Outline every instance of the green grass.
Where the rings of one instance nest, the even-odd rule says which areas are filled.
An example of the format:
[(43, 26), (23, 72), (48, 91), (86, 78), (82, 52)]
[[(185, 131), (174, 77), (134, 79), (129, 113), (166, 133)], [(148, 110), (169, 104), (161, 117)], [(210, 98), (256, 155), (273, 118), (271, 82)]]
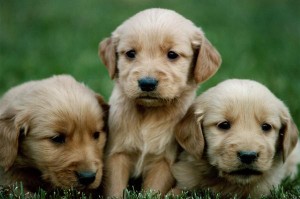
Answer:
[[(277, 0), (251, 1), (229, 0), (213, 0), (209, 1), (195, 0), (135, 0), (77, 0), (69, 1), (53, 0), (49, 1), (41, 0), (30, 1), (26, 0), (0, 0), (0, 95), (13, 86), (29, 80), (45, 78), (55, 74), (68, 73), (72, 75), (78, 80), (84, 82), (91, 88), (100, 93), (108, 100), (114, 83), (109, 79), (107, 71), (98, 58), (97, 51), (99, 41), (106, 37), (124, 20), (141, 10), (152, 7), (159, 7), (173, 9), (190, 19), (198, 26), (202, 27), (208, 38), (221, 53), (223, 61), (222, 67), (216, 75), (202, 85), (198, 92), (199, 93), (223, 80), (230, 78), (244, 78), (256, 80), (266, 85), (281, 99), (287, 104), (296, 124), (300, 126), (300, 60), (299, 56), (300, 48), (300, 0), (283, 1)], [(278, 189), (274, 190), (273, 198), (299, 198), (299, 178), (295, 181), (287, 181)]]
[[(34, 199), (47, 199), (45, 198), (54, 199), (66, 198), (79, 199), (102, 198), (104, 197), (99, 195), (94, 196), (73, 189), (61, 190), (55, 190), (48, 193), (41, 189), (35, 193), (25, 193), (21, 183), (16, 183), (15, 185), (7, 187), (0, 187), (0, 199), (7, 199), (5, 198), (14, 199), (23, 199), (27, 198)], [(261, 197), (261, 199), (298, 199), (300, 196), (300, 180), (298, 179), (295, 180), (285, 179), (279, 187), (274, 188), (271, 192), (270, 196), (265, 197)], [(194, 199), (221, 199), (222, 195), (219, 193), (213, 193), (208, 189), (204, 190), (194, 191), (185, 191), (181, 194), (176, 196), (169, 194), (164, 197), (166, 199), (187, 199), (185, 198)], [(157, 192), (151, 191), (143, 192), (139, 192), (132, 190), (125, 190), (123, 196), (127, 199), (161, 199), (161, 194)], [(235, 199), (238, 197), (234, 195), (230, 197)]]
[(92, 195), (86, 194), (82, 192), (78, 191), (74, 189), (59, 190), (55, 190), (50, 193), (48, 193), (40, 188), (36, 193), (32, 193), (26, 192), (24, 191), (22, 183), (17, 183), (11, 186), (1, 187), (0, 185), (0, 199), (28, 199), (28, 198), (33, 199), (58, 199), (65, 198), (65, 199), (69, 198), (76, 199), (80, 199), (101, 198), (101, 196), (97, 197), (92, 197)]

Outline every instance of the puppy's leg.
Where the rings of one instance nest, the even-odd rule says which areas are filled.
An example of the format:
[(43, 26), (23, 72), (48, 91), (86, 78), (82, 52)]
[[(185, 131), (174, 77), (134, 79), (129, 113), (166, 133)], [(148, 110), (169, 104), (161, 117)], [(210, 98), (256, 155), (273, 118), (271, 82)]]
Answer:
[(123, 193), (123, 191), (126, 187), (130, 176), (130, 172), (132, 168), (132, 162), (129, 155), (123, 153), (119, 153), (108, 157), (106, 161), (106, 168), (104, 191), (106, 196), (122, 197)]
[(169, 193), (174, 195), (175, 196), (180, 195), (181, 194), (183, 190), (177, 187), (173, 188), (169, 191)]
[(150, 168), (148, 169), (143, 177), (143, 190), (147, 190), (151, 189), (156, 191), (160, 191), (161, 194), (164, 195), (172, 188), (175, 183), (175, 179), (171, 173), (170, 166), (167, 161), (164, 159), (149, 165)]

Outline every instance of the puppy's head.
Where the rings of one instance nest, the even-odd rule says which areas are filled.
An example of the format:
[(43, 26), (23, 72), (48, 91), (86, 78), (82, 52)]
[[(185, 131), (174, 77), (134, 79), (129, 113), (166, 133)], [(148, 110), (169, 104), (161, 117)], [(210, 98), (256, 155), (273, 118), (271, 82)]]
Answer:
[[(286, 106), (278, 99), (264, 86), (256, 82), (248, 80), (228, 80), (210, 89), (199, 97), (182, 120), (177, 126), (176, 137), (181, 146), (196, 158), (203, 156), (208, 159), (209, 163), (217, 168), (219, 172), (219, 176), (223, 177), (232, 182), (245, 184), (253, 182), (259, 179), (286, 159), (294, 148), (298, 139), (298, 131), (292, 119)], [(202, 151), (206, 151), (204, 155)]]
[(179, 97), (186, 90), (194, 89), (197, 84), (206, 80), (212, 76), (218, 69), (221, 63), (221, 58), (218, 52), (205, 37), (201, 29), (197, 27), (190, 21), (173, 11), (162, 9), (149, 9), (136, 14), (122, 24), (113, 32), (111, 37), (103, 40), (99, 46), (99, 55), (105, 65), (108, 69), (111, 78), (115, 79), (118, 85), (126, 96), (141, 105), (148, 106), (161, 106)]
[(86, 189), (93, 189), (99, 186), (102, 178), (103, 156), (103, 150), (106, 140), (105, 123), (108, 107), (104, 102), (103, 98), (92, 91), (69, 76), (58, 76), (41, 81), (36, 82), (33, 87), (27, 88), (29, 93), (23, 92), (24, 96), (15, 96), (21, 98), (19, 102), (9, 109), (2, 113), (0, 123), (0, 134), (1, 156), (0, 165), (5, 167), (7, 170), (22, 167), (35, 169), (41, 173), (41, 178), (50, 184), (54, 187), (67, 188), (72, 187)]

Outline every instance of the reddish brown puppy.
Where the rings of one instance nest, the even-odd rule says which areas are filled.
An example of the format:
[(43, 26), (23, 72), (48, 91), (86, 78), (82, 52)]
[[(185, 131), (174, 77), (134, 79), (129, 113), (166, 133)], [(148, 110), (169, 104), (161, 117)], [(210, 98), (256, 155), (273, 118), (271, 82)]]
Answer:
[(105, 118), (107, 117), (108, 105), (104, 103), (103, 98), (82, 84), (77, 82), (71, 76), (61, 75), (38, 81), (32, 81), (13, 88), (6, 93), (2, 98), (0, 102), (0, 185), (8, 185), (22, 181), (26, 190), (35, 191), (40, 187), (45, 189), (60, 188), (96, 189), (101, 184), (103, 163), (103, 150), (106, 140), (106, 132), (104, 132), (105, 122)]

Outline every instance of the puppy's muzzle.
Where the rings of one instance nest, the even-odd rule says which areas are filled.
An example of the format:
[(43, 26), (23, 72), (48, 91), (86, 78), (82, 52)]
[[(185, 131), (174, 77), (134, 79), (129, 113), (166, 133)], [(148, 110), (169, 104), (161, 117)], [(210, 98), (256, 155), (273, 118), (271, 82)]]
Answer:
[(80, 184), (85, 186), (89, 185), (94, 182), (96, 177), (96, 173), (94, 172), (86, 171), (82, 171), (84, 172), (76, 172), (76, 174), (78, 181)]
[(254, 151), (238, 151), (237, 154), (238, 159), (243, 163), (246, 164), (250, 164), (256, 161), (258, 157), (258, 153)]
[(138, 84), (141, 90), (146, 92), (150, 92), (155, 90), (156, 89), (158, 84), (158, 80), (154, 79), (156, 78), (150, 77), (144, 77), (138, 80)]

